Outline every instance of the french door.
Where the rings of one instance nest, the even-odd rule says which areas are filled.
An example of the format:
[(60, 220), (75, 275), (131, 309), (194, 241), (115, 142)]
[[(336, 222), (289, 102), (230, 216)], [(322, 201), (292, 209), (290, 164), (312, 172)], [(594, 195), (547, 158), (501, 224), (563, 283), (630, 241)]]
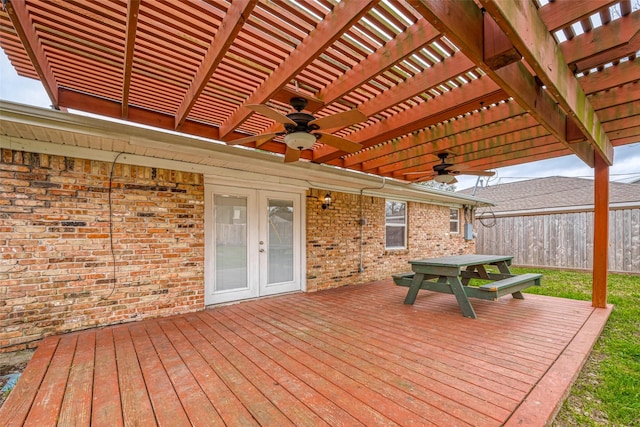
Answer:
[(205, 305), (220, 303), (301, 290), (301, 196), (297, 193), (224, 186), (213, 186), (207, 191), (205, 233), (206, 237), (205, 254)]

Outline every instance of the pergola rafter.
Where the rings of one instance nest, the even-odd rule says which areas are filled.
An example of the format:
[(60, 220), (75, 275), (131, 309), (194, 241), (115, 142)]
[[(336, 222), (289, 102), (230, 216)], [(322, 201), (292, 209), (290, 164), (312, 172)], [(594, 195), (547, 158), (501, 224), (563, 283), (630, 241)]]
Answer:
[[(438, 159), (434, 156), (430, 159), (423, 155), (425, 150), (433, 150), (437, 152), (446, 150), (451, 151), (461, 156), (465, 153), (481, 150), (485, 146), (507, 145), (517, 141), (525, 140), (549, 134), (544, 128), (537, 126), (535, 121), (530, 115), (523, 115), (505, 122), (498, 123), (490, 127), (484, 127), (461, 133), (456, 134), (450, 137), (442, 138), (430, 141), (428, 146), (423, 143), (401, 151), (397, 150), (392, 154), (362, 163), (362, 170), (366, 171), (375, 170), (382, 174), (393, 173), (398, 176), (406, 172), (416, 172), (407, 168), (414, 166), (421, 166), (425, 164), (424, 160), (429, 159), (434, 164)], [(415, 159), (418, 164), (411, 165), (404, 163), (410, 159)]]
[(549, 31), (554, 32), (575, 22), (584, 20), (595, 13), (606, 8), (617, 2), (614, 0), (591, 0), (582, 4), (579, 2), (551, 2), (540, 8), (539, 13), (540, 18), (544, 21)]
[(127, 4), (127, 16), (124, 52), (125, 52), (123, 64), (123, 78), (122, 101), (121, 105), (122, 111), (122, 118), (127, 120), (129, 104), (129, 96), (131, 80), (131, 75), (133, 64), (133, 58), (135, 46), (138, 13), (140, 5), (140, 0), (129, 0)]
[(2, 3), (5, 8), (6, 12), (12, 23), (16, 33), (42, 83), (44, 88), (52, 102), (53, 107), (57, 109), (59, 105), (58, 84), (43, 50), (42, 44), (35, 31), (33, 24), (25, 7), (14, 7), (13, 2)]
[(220, 30), (216, 33), (213, 41), (207, 50), (203, 60), (181, 102), (175, 116), (175, 127), (178, 128), (184, 124), (188, 114), (200, 95), (207, 85), (211, 77), (220, 63), (255, 6), (258, 0), (239, 0), (232, 3), (220, 26)]
[(634, 54), (640, 49), (640, 10), (609, 23), (605, 26), (601, 26), (565, 42), (559, 45), (567, 62), (574, 72), (582, 72)]
[[(390, 139), (397, 134), (404, 135), (441, 122), (446, 119), (467, 113), (483, 106), (504, 100), (508, 97), (490, 78), (480, 78), (464, 85), (464, 91), (460, 88), (448, 92), (421, 103), (403, 113), (397, 114), (351, 134), (350, 139), (355, 142), (362, 144), (365, 148), (373, 146)], [(319, 158), (314, 156), (314, 162), (327, 162), (333, 158)]]
[(506, 102), (487, 108), (465, 115), (462, 119), (454, 119), (403, 137), (386, 143), (374, 150), (367, 150), (359, 152), (345, 158), (343, 163), (347, 167), (369, 161), (420, 145), (427, 144), (437, 139), (453, 137), (458, 134), (464, 134), (473, 130), (483, 132), (482, 128), (494, 126), (499, 122), (525, 114), (524, 110), (514, 102)]
[(220, 127), (220, 135), (223, 139), (245, 121), (251, 113), (244, 105), (262, 103), (270, 99), (281, 89), (297, 76), (299, 72), (321, 54), (325, 49), (342, 36), (343, 32), (350, 27), (374, 6), (374, 1), (357, 0), (350, 2), (343, 2), (339, 4), (329, 13), (297, 48), (253, 93)]

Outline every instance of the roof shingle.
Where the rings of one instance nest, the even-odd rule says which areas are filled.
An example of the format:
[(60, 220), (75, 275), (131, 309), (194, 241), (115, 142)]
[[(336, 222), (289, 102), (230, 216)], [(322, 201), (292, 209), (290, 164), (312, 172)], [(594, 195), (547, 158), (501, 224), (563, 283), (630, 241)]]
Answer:
[[(594, 181), (590, 179), (554, 176), (485, 187), (479, 187), (476, 191), (475, 196), (495, 203), (494, 213), (505, 212), (574, 207), (579, 206), (592, 206), (594, 202)], [(610, 204), (640, 202), (640, 185), (614, 182), (610, 182)], [(473, 192), (473, 188), (460, 191), (459, 193), (471, 195)]]

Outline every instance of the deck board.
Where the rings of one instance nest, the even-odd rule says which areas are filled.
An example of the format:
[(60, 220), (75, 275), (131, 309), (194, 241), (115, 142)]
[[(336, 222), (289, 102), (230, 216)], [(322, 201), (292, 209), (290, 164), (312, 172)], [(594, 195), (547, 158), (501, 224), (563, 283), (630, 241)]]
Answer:
[[(124, 423), (122, 412), (119, 383), (118, 382), (118, 371), (116, 359), (113, 332), (112, 328), (96, 330), (95, 334), (95, 353), (100, 356), (95, 358), (95, 366), (93, 382), (93, 389), (91, 415), (91, 425), (100, 427), (105, 426), (121, 427)], [(94, 335), (89, 333), (86, 335)]]
[(198, 352), (205, 357), (209, 364), (226, 385), (242, 403), (259, 424), (288, 426), (292, 424), (280, 410), (239, 370), (232, 364), (218, 348), (219, 343), (211, 342), (208, 330), (197, 330), (189, 320), (194, 315), (187, 315), (174, 320), (175, 325), (180, 329)]
[(0, 419), (7, 422), (8, 426), (19, 426), (23, 424), (29, 414), (31, 407), (53, 357), (60, 339), (59, 337), (50, 337), (40, 344), (37, 351), (29, 362), (29, 369), (25, 369), (19, 380), (20, 387), (16, 386), (12, 391), (10, 396), (0, 410)]
[(78, 339), (78, 335), (67, 335), (60, 338), (56, 351), (44, 378), (38, 390), (26, 420), (25, 424), (36, 426), (45, 425), (50, 421), (58, 418), (66, 387)]
[(200, 312), (97, 329), (44, 339), (0, 412), (0, 417), (11, 425), (123, 425), (289, 425), (308, 426), (409, 425), (484, 426), (545, 424), (559, 406), (607, 320), (610, 309), (593, 309), (588, 301), (576, 301), (527, 294), (524, 300), (473, 301), (479, 319), (464, 319), (453, 296), (422, 291), (412, 306), (403, 304), (406, 291), (389, 280), (308, 294), (292, 294), (211, 308)]
[(93, 380), (95, 353), (95, 334), (83, 334), (78, 336), (77, 345), (72, 363), (67, 386), (65, 391), (59, 418), (59, 425), (89, 426), (91, 421), (91, 393), (93, 386)]
[(174, 426), (178, 427), (191, 425), (167, 372), (164, 368), (156, 351), (142, 324), (129, 327), (130, 334), (137, 354), (145, 356), (139, 358), (139, 362), (156, 419), (159, 426)]
[[(217, 374), (207, 361), (206, 356), (199, 353), (177, 327), (171, 318), (158, 322), (162, 332), (172, 344), (175, 349), (179, 349), (183, 362), (192, 374), (220, 416), (223, 424), (231, 424), (235, 422), (241, 425), (251, 426), (258, 424), (248, 410)], [(211, 425), (215, 425), (217, 418), (211, 419)]]
[(224, 422), (192, 373), (184, 362), (177, 350), (173, 347), (171, 343), (161, 330), (157, 322), (145, 324), (148, 334), (154, 346), (171, 383), (175, 390), (180, 402), (181, 402), (187, 415), (187, 422), (196, 425), (207, 425), (211, 426), (224, 425)]
[(153, 426), (157, 425), (156, 419), (149, 394), (142, 373), (139, 362), (128, 326), (120, 326), (113, 329), (114, 345), (115, 345), (120, 398), (122, 405), (123, 420), (125, 425), (142, 425)]

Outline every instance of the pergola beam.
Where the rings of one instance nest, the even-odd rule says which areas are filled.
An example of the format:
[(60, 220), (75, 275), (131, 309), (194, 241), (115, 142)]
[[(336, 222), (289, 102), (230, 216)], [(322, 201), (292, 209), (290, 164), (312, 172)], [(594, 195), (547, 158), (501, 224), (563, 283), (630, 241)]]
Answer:
[(258, 0), (237, 0), (232, 2), (215, 35), (214, 39), (207, 49), (206, 53), (177, 110), (175, 117), (175, 128), (178, 129), (184, 124), (189, 113), (197, 101), (200, 95), (208, 84), (211, 77), (222, 60), (254, 8)]
[(39, 39), (35, 31), (33, 23), (30, 18), (24, 1), (20, 2), (14, 1), (3, 2), (5, 9), (28, 56), (39, 77), (39, 78), (55, 109), (59, 109), (59, 100), (58, 85)]
[[(438, 160), (432, 153), (447, 150), (456, 153), (455, 160), (464, 159), (469, 152), (480, 151), (509, 145), (550, 135), (547, 131), (536, 123), (531, 123), (530, 116), (522, 116), (519, 123), (514, 124), (516, 128), (511, 131), (492, 136), (480, 137), (476, 131), (464, 134), (459, 134), (449, 138), (442, 138), (431, 142), (427, 145), (421, 145), (405, 150), (362, 164), (362, 171), (368, 171), (375, 170), (381, 173), (386, 173), (397, 169), (400, 170), (418, 165), (422, 163), (430, 163)], [(502, 124), (496, 127), (504, 128), (508, 126)], [(529, 127), (520, 128), (528, 125)]]
[[(487, 157), (482, 157), (475, 160), (469, 160), (465, 162), (465, 166), (472, 170), (490, 170), (499, 167), (503, 167), (538, 161), (572, 154), (565, 146), (549, 136), (534, 142), (536, 145), (529, 150), (514, 151), (502, 150), (499, 148), (493, 149), (486, 152)], [(408, 178), (395, 173), (387, 175), (395, 178), (408, 180), (417, 179), (426, 175), (409, 175)], [(430, 169), (438, 162), (434, 162), (435, 163), (422, 165), (421, 170)]]
[[(60, 106), (118, 119), (121, 118), (122, 108), (120, 102), (98, 97), (60, 87), (59, 92)], [(130, 106), (128, 116), (130, 121), (167, 130), (173, 130), (174, 120), (174, 116), (156, 111)], [(218, 128), (210, 125), (195, 121), (187, 120), (182, 130), (186, 133), (212, 139), (219, 139)], [(246, 136), (239, 133), (237, 137)]]
[[(456, 116), (461, 115), (507, 98), (506, 94), (489, 78), (483, 77), (466, 84), (461, 88), (455, 89), (420, 104), (401, 114), (396, 115), (367, 127), (350, 135), (348, 139), (361, 144), (366, 148), (391, 139), (396, 136), (410, 133), (441, 122)], [(325, 156), (324, 152), (318, 150), (318, 153), (314, 153), (314, 162), (322, 163), (333, 159), (332, 152)]]
[(123, 69), (122, 108), (122, 118), (126, 120), (128, 116), (128, 112), (129, 96), (131, 80), (131, 75), (133, 64), (133, 59), (137, 27), (137, 21), (140, 3), (140, 0), (128, 0), (127, 5), (127, 12), (125, 38)]
[[(457, 76), (466, 72), (475, 67), (475, 66), (469, 59), (462, 55), (456, 55), (438, 63), (428, 69), (416, 74), (412, 78), (398, 84), (383, 92), (379, 95), (359, 105), (358, 109), (363, 112), (366, 116), (370, 117), (392, 107), (397, 104), (425, 92), (428, 88), (437, 86), (448, 81)], [(324, 146), (315, 151), (314, 158), (320, 159), (324, 162), (328, 162), (345, 154), (346, 153), (329, 146)], [(413, 114), (410, 110), (400, 114)]]
[(473, 131), (479, 134), (485, 134), (484, 127), (496, 127), (500, 121), (518, 118), (526, 112), (515, 102), (505, 102), (466, 115), (461, 119), (452, 120), (438, 124), (434, 126), (389, 142), (376, 148), (376, 150), (366, 150), (358, 152), (345, 158), (343, 163), (345, 167), (351, 167), (357, 164), (368, 162), (398, 152), (435, 141), (442, 138), (457, 137), (458, 134), (465, 134)]
[[(564, 58), (553, 37), (541, 19), (535, 6), (532, 1), (517, 2), (510, 0), (480, 0), (480, 1), (523, 56), (539, 78), (545, 84), (547, 89), (581, 130), (593, 148), (609, 164), (613, 163), (613, 148), (594, 110), (577, 80), (567, 66)], [(583, 159), (588, 165), (593, 166), (593, 159)]]
[(606, 68), (599, 72), (590, 74), (579, 78), (578, 81), (587, 95), (617, 87), (640, 80), (640, 57), (636, 57), (633, 61), (628, 61)]
[(640, 10), (582, 34), (560, 44), (563, 56), (574, 72), (584, 71), (626, 56), (636, 53), (640, 48)]
[(556, 144), (545, 145), (539, 153), (533, 154), (529, 152), (511, 153), (504, 155), (496, 156), (492, 158), (485, 158), (477, 161), (471, 162), (467, 165), (470, 169), (477, 170), (488, 170), (500, 167), (506, 167), (528, 163), (565, 156), (574, 154), (561, 143), (554, 143)]
[[(468, 1), (442, 0), (434, 2), (426, 0), (421, 0), (414, 5), (418, 11), (451, 40), (492, 79), (543, 125), (548, 131), (562, 142), (588, 164), (593, 165), (593, 149), (587, 144), (580, 142), (571, 144), (566, 137), (566, 116), (556, 103), (531, 74), (522, 62), (516, 62), (498, 69), (494, 70), (485, 62), (484, 51), (483, 13), (474, 2)], [(546, 30), (543, 24), (538, 17), (539, 25)], [(522, 53), (520, 47), (516, 43), (516, 48)], [(502, 23), (497, 22), (503, 30)]]
[[(452, 159), (457, 163), (463, 162), (468, 166), (465, 162), (482, 159), (484, 155), (492, 153), (506, 154), (507, 153), (526, 152), (532, 154), (536, 153), (540, 148), (539, 146), (557, 143), (557, 140), (546, 132), (542, 127), (532, 128), (527, 132), (519, 135), (506, 135), (468, 143), (459, 147), (459, 154)], [(390, 164), (377, 168), (375, 172), (383, 174), (392, 173), (397, 176), (399, 176), (407, 172), (432, 172), (432, 167), (440, 161), (434, 156), (423, 156), (411, 158), (397, 163)], [(442, 140), (435, 144), (438, 151), (443, 150), (447, 150), (452, 147), (446, 140)], [(366, 168), (363, 168), (364, 171), (372, 171)]]
[(635, 82), (601, 92), (597, 92), (589, 96), (589, 99), (596, 111), (602, 109), (617, 106), (621, 112), (625, 109), (632, 108), (633, 104), (638, 103), (638, 99), (640, 99), (640, 84)]
[(352, 0), (339, 3), (298, 46), (249, 97), (220, 127), (220, 137), (225, 138), (248, 118), (251, 112), (245, 105), (262, 103), (271, 98), (303, 69), (315, 59), (348, 29), (371, 9), (377, 3), (372, 0)]
[(563, 1), (551, 2), (540, 8), (539, 15), (550, 32), (554, 32), (573, 23), (587, 18), (600, 10), (608, 7), (618, 2), (620, 0), (590, 0), (588, 1)]
[(319, 91), (316, 97), (324, 101), (325, 105), (333, 102), (370, 80), (425, 46), (430, 43), (441, 34), (424, 19), (420, 19), (392, 40), (342, 75), (334, 82)]

